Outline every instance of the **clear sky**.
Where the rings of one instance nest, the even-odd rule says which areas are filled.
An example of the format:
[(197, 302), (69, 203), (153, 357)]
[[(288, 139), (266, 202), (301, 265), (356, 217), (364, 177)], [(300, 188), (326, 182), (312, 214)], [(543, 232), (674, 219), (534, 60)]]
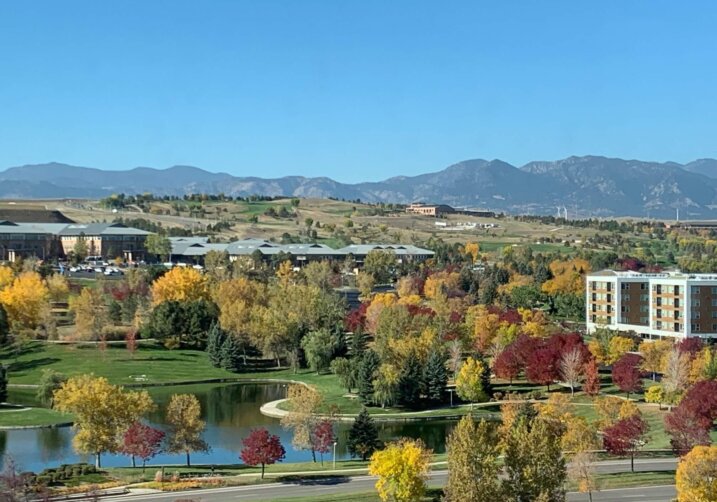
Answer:
[(325, 176), (349, 182), (436, 171), (458, 161), (472, 158), (501, 159), (514, 164), (588, 154), (683, 162), (703, 157), (717, 157), (717, 1), (523, 1), (253, 0), (201, 0), (74, 1), (4, 0), (0, 2), (0, 167), (55, 161), (102, 168), (163, 167), (182, 164), (241, 175), (270, 177), (294, 174)]

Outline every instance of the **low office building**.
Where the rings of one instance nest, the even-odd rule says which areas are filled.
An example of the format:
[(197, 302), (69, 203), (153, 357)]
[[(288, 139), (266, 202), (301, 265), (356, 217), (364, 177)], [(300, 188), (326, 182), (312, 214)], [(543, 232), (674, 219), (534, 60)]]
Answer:
[(608, 270), (590, 274), (586, 278), (586, 323), (588, 332), (593, 332), (600, 327), (623, 331), (631, 331), (648, 338), (672, 337), (677, 338), (695, 337), (712, 338), (717, 337), (717, 274), (691, 274), (676, 272), (654, 273), (623, 272)]
[(394, 252), (399, 262), (408, 261), (422, 261), (433, 256), (433, 251), (410, 245), (395, 245), (373, 244), (351, 245), (337, 250), (323, 244), (313, 243), (279, 244), (259, 239), (247, 239), (235, 241), (228, 243), (210, 243), (208, 237), (175, 237), (170, 239), (172, 250), (170, 258), (173, 262), (193, 263), (202, 264), (205, 256), (210, 251), (227, 252), (231, 261), (235, 261), (241, 257), (253, 257), (259, 255), (266, 261), (272, 261), (276, 257), (281, 256), (292, 261), (293, 265), (300, 266), (311, 261), (336, 260), (345, 260), (350, 254), (358, 264), (362, 264), (368, 253), (375, 250), (382, 250)]
[(456, 211), (450, 206), (442, 204), (435, 204), (413, 203), (405, 208), (406, 213), (413, 214), (435, 217), (439, 217), (448, 214), (452, 214)]
[(131, 262), (143, 259), (145, 251), (145, 240), (149, 232), (114, 223), (71, 224), (61, 223), (20, 223), (8, 221), (0, 221), (0, 260), (13, 261), (19, 258), (34, 257), (42, 259), (64, 259), (70, 256), (79, 241), (84, 241), (88, 255), (112, 259), (118, 258)]

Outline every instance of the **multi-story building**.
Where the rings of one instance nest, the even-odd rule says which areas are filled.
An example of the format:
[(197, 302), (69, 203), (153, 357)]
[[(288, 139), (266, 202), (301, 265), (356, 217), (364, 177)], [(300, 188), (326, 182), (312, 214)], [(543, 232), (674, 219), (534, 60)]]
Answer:
[(586, 279), (586, 322), (588, 331), (592, 332), (601, 327), (622, 331), (633, 331), (647, 338), (675, 337), (679, 338), (692, 337), (717, 337), (717, 274), (689, 274), (677, 272), (652, 273), (623, 272), (606, 270), (588, 275)]
[(78, 241), (84, 241), (88, 255), (101, 256), (106, 259), (119, 258), (129, 262), (140, 260), (144, 257), (145, 249), (144, 243), (149, 232), (114, 223), (69, 224), (65, 223), (19, 223), (8, 221), (0, 221), (0, 260), (14, 261), (18, 258), (34, 256), (43, 259), (67, 258), (73, 251)]

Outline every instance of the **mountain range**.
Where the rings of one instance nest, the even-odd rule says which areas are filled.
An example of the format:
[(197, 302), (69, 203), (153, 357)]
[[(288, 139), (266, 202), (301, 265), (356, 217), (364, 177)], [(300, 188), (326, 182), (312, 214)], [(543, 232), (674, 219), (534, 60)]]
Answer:
[(129, 170), (106, 170), (53, 163), (12, 167), (0, 173), (0, 198), (95, 198), (117, 193), (133, 194), (147, 192), (159, 195), (182, 195), (192, 193), (222, 193), (234, 196), (258, 195), (307, 197), (402, 203), (417, 201), (448, 204), (457, 207), (488, 209), (516, 214), (555, 214), (559, 207), (566, 207), (570, 217), (601, 216), (674, 217), (678, 208), (682, 218), (717, 218), (717, 159), (701, 159), (686, 164), (650, 162), (593, 156), (573, 157), (555, 161), (536, 161), (517, 167), (500, 160), (467, 160), (433, 173), (393, 177), (382, 181), (351, 184), (341, 183), (326, 177), (290, 176), (272, 179), (212, 172), (190, 166), (175, 166), (165, 169), (140, 167)]

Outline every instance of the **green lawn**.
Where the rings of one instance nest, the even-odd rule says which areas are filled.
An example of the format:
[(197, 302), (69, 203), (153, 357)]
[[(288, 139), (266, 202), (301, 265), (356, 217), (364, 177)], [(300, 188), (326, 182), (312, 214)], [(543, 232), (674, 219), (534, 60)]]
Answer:
[(52, 425), (71, 422), (73, 416), (52, 410), (43, 408), (31, 408), (29, 409), (14, 411), (0, 410), (0, 427), (36, 426), (43, 425)]

